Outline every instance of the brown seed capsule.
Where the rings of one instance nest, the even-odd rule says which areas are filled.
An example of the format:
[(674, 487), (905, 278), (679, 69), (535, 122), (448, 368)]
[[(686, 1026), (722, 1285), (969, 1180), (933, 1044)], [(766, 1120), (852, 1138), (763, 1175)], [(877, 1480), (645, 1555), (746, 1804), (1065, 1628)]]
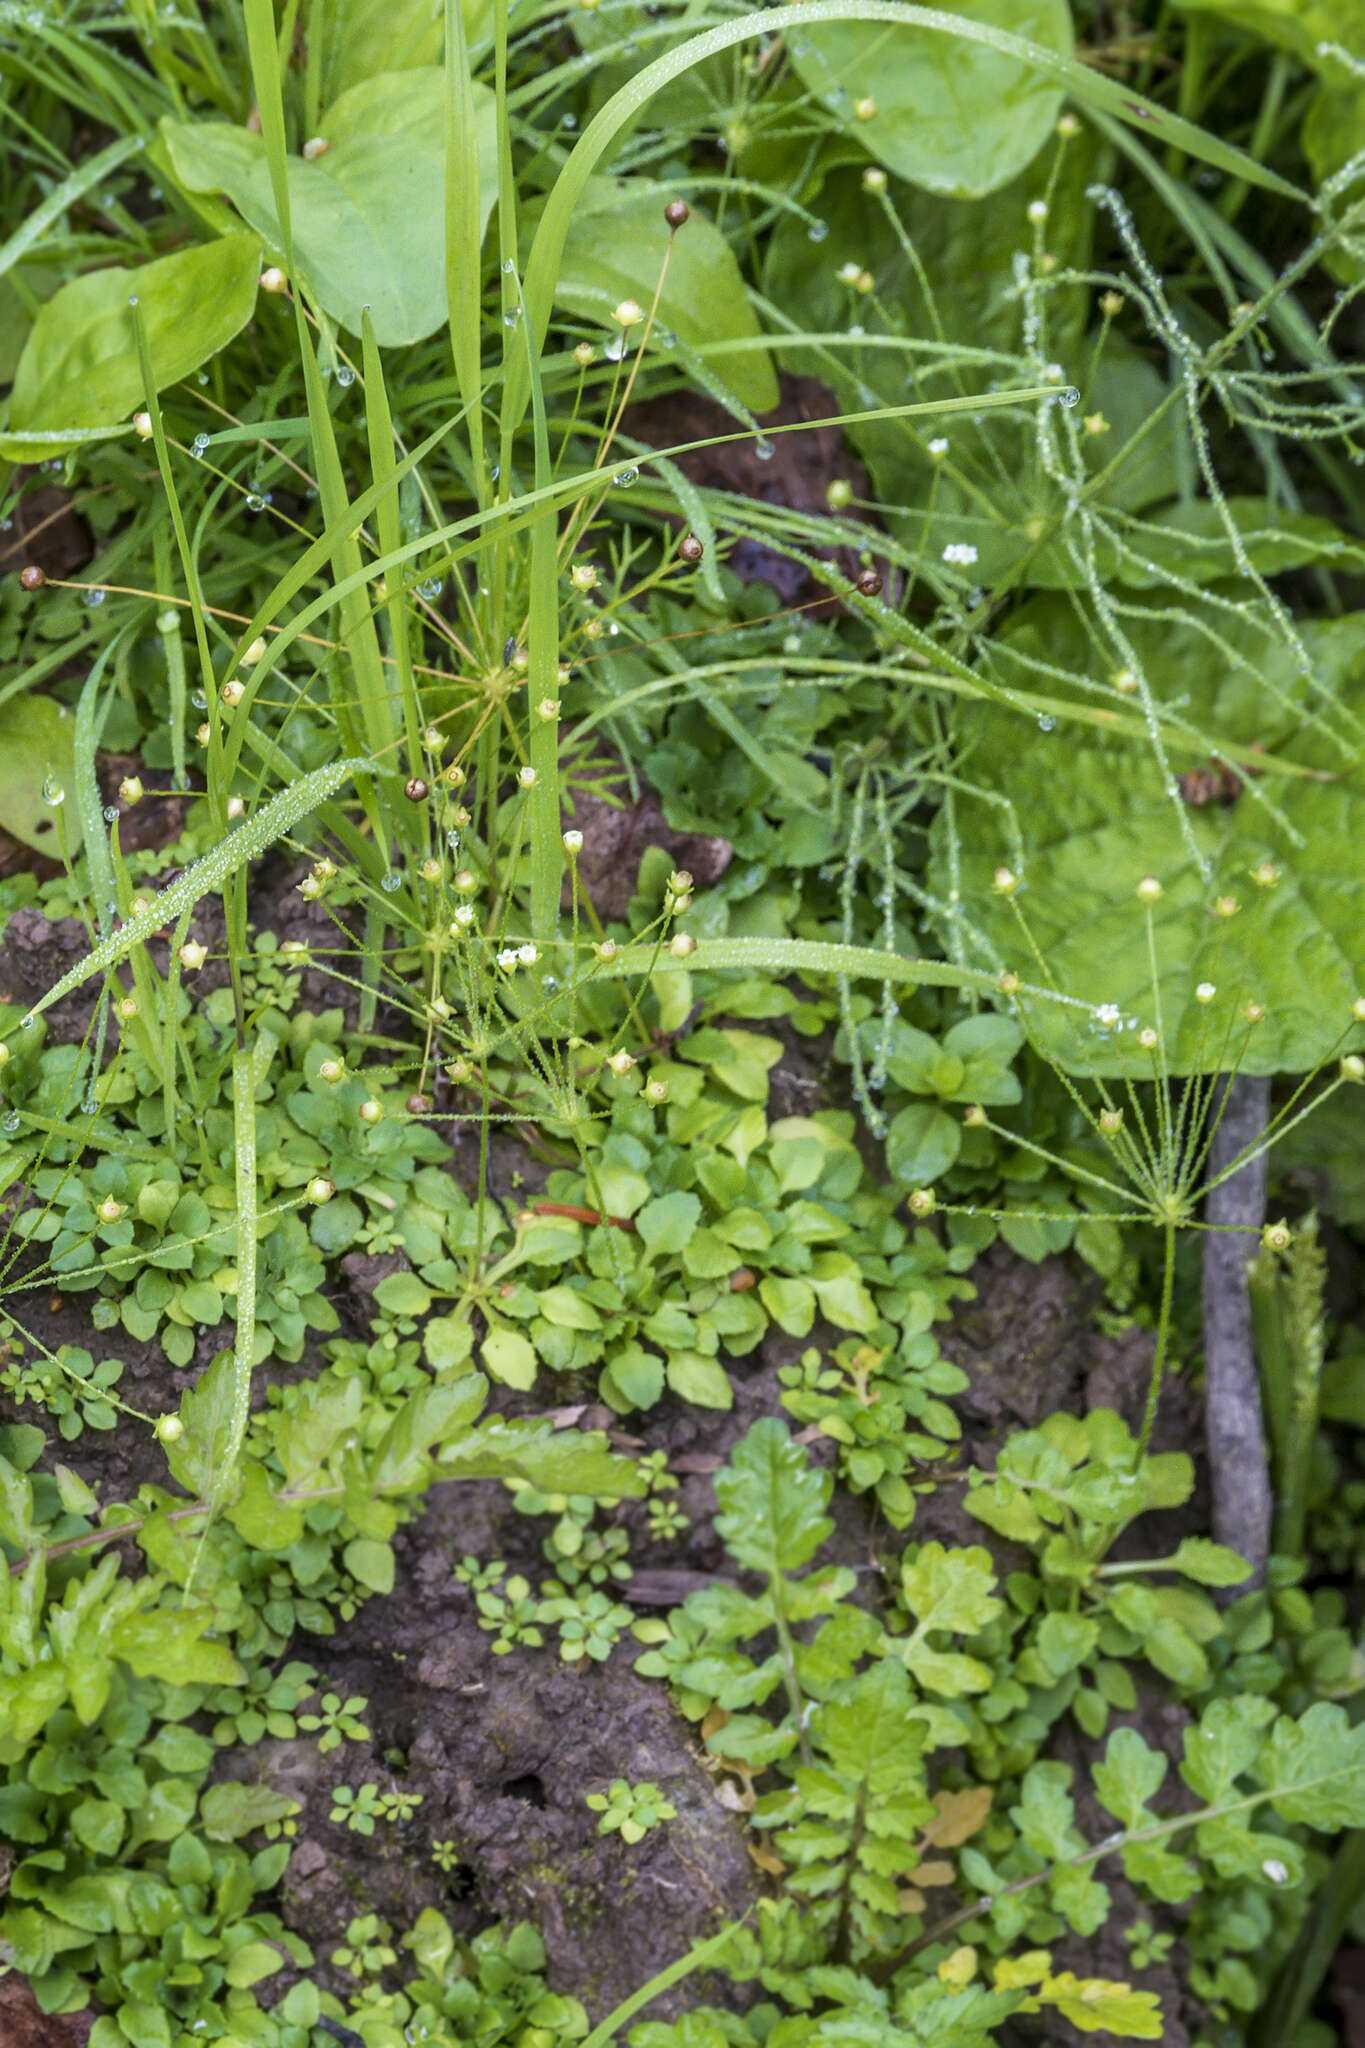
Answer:
[(431, 1108), (430, 1100), (424, 1095), (419, 1092), (413, 1094), (406, 1099), (406, 1109), (414, 1115), (424, 1115), (429, 1113)]
[(420, 803), (425, 801), (429, 794), (429, 785), (423, 780), (414, 776), (405, 783), (405, 795), (412, 803)]
[(690, 210), (686, 202), (680, 199), (674, 199), (668, 202), (664, 210), (664, 217), (671, 230), (675, 231), (687, 222), (690, 216)]
[(679, 544), (679, 555), (684, 561), (695, 564), (703, 558), (704, 552), (703, 542), (694, 535), (689, 533), (682, 538)]
[(45, 571), (37, 565), (28, 565), (21, 570), (19, 579), (22, 588), (27, 591), (33, 591), (43, 587), (47, 580)]
[(880, 594), (883, 587), (883, 579), (876, 571), (868, 569), (862, 572), (857, 578), (856, 587), (861, 594), (868, 597), (874, 597)]

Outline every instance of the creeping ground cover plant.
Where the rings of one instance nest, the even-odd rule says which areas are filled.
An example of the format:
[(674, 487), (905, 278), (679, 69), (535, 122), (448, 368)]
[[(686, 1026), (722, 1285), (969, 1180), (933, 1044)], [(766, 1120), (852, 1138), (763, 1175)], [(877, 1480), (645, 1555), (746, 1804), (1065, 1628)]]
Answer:
[(1314, 0), (952, 0), (659, 0), (54, 0), (0, 10), (0, 1755), (0, 2035), (43, 2047), (982, 2048), (1096, 2035), (1216, 2048), (1350, 2048), (1365, 1833), (1360, 1129), (1365, 985), (1360, 916), (1365, 25)]

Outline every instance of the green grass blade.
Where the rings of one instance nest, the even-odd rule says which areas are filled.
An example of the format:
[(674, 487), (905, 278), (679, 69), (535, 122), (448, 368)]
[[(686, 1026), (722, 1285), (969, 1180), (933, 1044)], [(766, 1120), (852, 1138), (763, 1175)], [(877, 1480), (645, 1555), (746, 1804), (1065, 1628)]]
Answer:
[(446, 273), (450, 342), (457, 384), (467, 420), (475, 491), (482, 502), (486, 489), (482, 412), (480, 179), (472, 84), (461, 0), (445, 0), (446, 139), (445, 204)]
[(82, 163), (44, 198), (0, 248), (0, 278), (28, 253), (50, 226), (130, 156), (143, 147), (145, 138), (135, 134), (116, 141)]
[(225, 1453), (215, 1479), (213, 1506), (218, 1504), (229, 1485), (239, 1461), (249, 1419), (256, 1315), (257, 1273), (257, 1160), (255, 1094), (258, 1078), (255, 1053), (249, 1047), (236, 1050), (233, 1060), (234, 1146), (237, 1241), (236, 1258), (237, 1284), (231, 1422)]

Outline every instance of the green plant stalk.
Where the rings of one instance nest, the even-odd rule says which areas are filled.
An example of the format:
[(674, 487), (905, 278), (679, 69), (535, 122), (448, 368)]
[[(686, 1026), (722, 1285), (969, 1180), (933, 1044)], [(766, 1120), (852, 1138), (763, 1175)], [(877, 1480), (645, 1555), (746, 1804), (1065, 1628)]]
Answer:
[(1301, 2027), (1308, 2018), (1333, 1957), (1365, 1891), (1365, 1830), (1354, 1829), (1342, 1836), (1328, 1873), (1313, 1894), (1308, 1913), (1292, 1949), (1281, 1965), (1268, 1999), (1250, 2025), (1250, 2048), (1281, 2048), (1297, 2039)]
[(1163, 1232), (1163, 1279), (1152, 1368), (1142, 1424), (1136, 1448), (1134, 1469), (1138, 1470), (1147, 1455), (1158, 1410), (1171, 1328), (1174, 1285), (1177, 1231), (1175, 1220), (1167, 1219)]
[(637, 1989), (597, 2026), (582, 2044), (582, 2048), (605, 2048), (625, 2024), (645, 2006), (692, 1974), (708, 1967), (717, 1959), (732, 1936), (733, 1926), (743, 1922), (737, 1922), (726, 1926), (719, 1934), (695, 1947)]

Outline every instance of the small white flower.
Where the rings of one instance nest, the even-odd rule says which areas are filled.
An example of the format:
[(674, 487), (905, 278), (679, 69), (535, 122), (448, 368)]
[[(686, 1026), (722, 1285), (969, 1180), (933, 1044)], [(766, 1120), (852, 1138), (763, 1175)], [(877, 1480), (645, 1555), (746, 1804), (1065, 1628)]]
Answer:
[(520, 964), (528, 967), (534, 965), (538, 958), (538, 950), (534, 944), (529, 942), (520, 946), (517, 950), (517, 959)]
[(537, 780), (537, 774), (535, 768), (528, 764), (520, 768), (518, 772), (518, 781), (521, 787), (529, 789), (534, 786)]
[(566, 851), (572, 855), (581, 850), (583, 843), (583, 835), (581, 831), (572, 828), (563, 834), (563, 844)]
[(1027, 217), (1031, 224), (1040, 225), (1045, 222), (1048, 216), (1048, 206), (1046, 200), (1036, 199), (1029, 204), (1027, 210)]
[(468, 904), (462, 904), (455, 910), (450, 929), (452, 936), (457, 936), (466, 931), (473, 925), (475, 913), (473, 907)]
[(1209, 982), (1202, 982), (1196, 986), (1195, 992), (1196, 1000), (1201, 1004), (1206, 1005), (1212, 1002), (1217, 992), (1216, 985)]
[(504, 948), (497, 953), (497, 964), (502, 968), (509, 971), (515, 968), (518, 963), (518, 956), (516, 948)]
[(947, 455), (949, 448), (949, 440), (945, 437), (939, 436), (930, 440), (927, 445), (927, 453), (935, 460), (941, 460)]
[(978, 551), (974, 544), (966, 543), (950, 543), (942, 550), (942, 558), (944, 562), (954, 566), (969, 567), (978, 562)]
[(146, 440), (151, 439), (154, 431), (152, 418), (148, 411), (144, 410), (134, 413), (133, 422), (134, 429), (139, 438)]
[(1095, 1010), (1094, 1015), (1095, 1022), (1106, 1028), (1113, 1028), (1118, 1024), (1120, 1017), (1120, 1011), (1117, 1005), (1110, 1003), (1099, 1005)]
[(837, 274), (839, 281), (847, 285), (856, 285), (862, 273), (862, 266), (855, 262), (849, 262), (843, 263)]

